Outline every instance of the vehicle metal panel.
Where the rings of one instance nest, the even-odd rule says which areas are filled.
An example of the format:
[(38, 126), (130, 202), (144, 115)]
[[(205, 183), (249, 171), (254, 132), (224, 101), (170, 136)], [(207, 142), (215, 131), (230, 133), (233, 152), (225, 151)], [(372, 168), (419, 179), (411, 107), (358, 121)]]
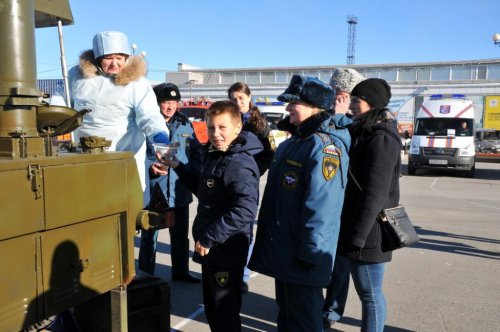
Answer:
[(100, 216), (113, 214), (127, 209), (127, 195), (126, 184), (127, 180), (126, 165), (123, 161), (117, 161), (83, 163), (70, 165), (64, 165), (44, 168), (44, 180), (47, 228), (50, 229), (81, 221), (94, 219)]
[(2, 172), (0, 170), (0, 182), (2, 185), (2, 190), (0, 190), (1, 213), (0, 218), (0, 240), (5, 239), (24, 234), (32, 233), (43, 229), (44, 225), (44, 208), (42, 199), (37, 199), (32, 187), (33, 181), (29, 179), (27, 166), (25, 169), (14, 170)]
[(120, 219), (119, 215), (112, 215), (87, 222), (57, 229), (46, 232), (41, 235), (42, 251), (42, 269), (44, 277), (43, 281), (45, 316), (62, 311), (70, 306), (75, 305), (118, 286), (122, 284), (122, 272), (120, 268), (121, 264), (119, 223)]
[[(36, 244), (35, 235), (29, 235), (3, 241), (0, 241), (0, 262), (2, 262), (2, 272), (0, 275), (0, 288), (2, 294), (0, 304), (0, 326), (2, 331), (18, 331), (25, 321), (33, 323), (37, 321), (38, 311), (36, 307), (37, 302), (32, 300), (37, 298), (37, 286), (36, 261), (35, 248)], [(36, 310), (28, 310), (34, 308)]]

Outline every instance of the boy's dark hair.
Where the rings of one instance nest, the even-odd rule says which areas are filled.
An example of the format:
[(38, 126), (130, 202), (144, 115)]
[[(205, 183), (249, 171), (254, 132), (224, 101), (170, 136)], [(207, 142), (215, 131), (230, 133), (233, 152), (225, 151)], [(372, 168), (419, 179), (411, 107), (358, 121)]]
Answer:
[[(251, 112), (251, 116), (248, 120), (249, 125), (255, 129), (257, 133), (261, 133), (265, 130), (266, 120), (260, 112), (257, 106), (254, 105), (252, 100), (250, 100), (249, 108), (249, 112)], [(252, 95), (250, 89), (248, 85), (242, 82), (237, 82), (229, 87), (228, 92), (228, 98), (231, 99), (231, 94), (234, 92), (240, 92), (245, 94), (248, 96)]]
[(226, 113), (230, 115), (232, 120), (237, 123), (241, 123), (241, 116), (239, 111), (234, 103), (228, 100), (224, 100), (220, 101), (217, 101), (210, 106), (207, 112), (207, 118)]

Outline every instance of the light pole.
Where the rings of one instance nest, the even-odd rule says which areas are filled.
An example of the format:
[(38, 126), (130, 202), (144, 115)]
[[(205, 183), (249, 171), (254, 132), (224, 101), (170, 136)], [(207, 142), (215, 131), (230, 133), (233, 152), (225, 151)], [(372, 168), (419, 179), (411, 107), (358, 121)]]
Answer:
[(137, 46), (134, 42), (131, 46), (133, 55), (135, 55), (135, 52), (137, 48)]
[(492, 37), (492, 39), (495, 45), (500, 47), (500, 35), (499, 33), (495, 33)]
[(191, 103), (192, 100), (192, 86), (194, 83), (195, 85), (197, 81), (198, 80), (192, 79), (188, 81), (184, 84), (188, 84), (189, 86), (190, 95), (189, 99)]

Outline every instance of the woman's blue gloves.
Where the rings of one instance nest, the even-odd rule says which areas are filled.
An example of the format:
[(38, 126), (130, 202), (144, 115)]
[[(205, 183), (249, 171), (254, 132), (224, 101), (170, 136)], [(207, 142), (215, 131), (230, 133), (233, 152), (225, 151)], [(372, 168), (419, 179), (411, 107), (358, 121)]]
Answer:
[(159, 143), (170, 144), (170, 141), (168, 137), (165, 133), (161, 132), (159, 133), (154, 135), (153, 138), (153, 142), (155, 143)]

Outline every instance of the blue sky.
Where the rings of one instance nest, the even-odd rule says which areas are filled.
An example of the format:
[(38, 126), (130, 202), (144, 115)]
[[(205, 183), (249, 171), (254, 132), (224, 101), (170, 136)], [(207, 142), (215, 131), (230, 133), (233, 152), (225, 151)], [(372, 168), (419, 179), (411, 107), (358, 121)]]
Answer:
[[(347, 53), (347, 15), (357, 15), (355, 64), (376, 64), (485, 59), (500, 58), (500, 47), (494, 47), (491, 37), (495, 33), (500, 33), (500, 0), (343, 0), (250, 0), (246, 1), (234, 0), (70, 0), (75, 24), (63, 28), (67, 65), (76, 65), (80, 52), (91, 48), (93, 35), (98, 31), (115, 30), (126, 32), (130, 42), (138, 45), (137, 52), (146, 51), (149, 68), (148, 79), (163, 81), (165, 71), (175, 71), (179, 62), (190, 64), (202, 68), (237, 68), (295, 66), (345, 65)], [(36, 31), (38, 78), (61, 78), (59, 48), (56, 28), (43, 28)]]

